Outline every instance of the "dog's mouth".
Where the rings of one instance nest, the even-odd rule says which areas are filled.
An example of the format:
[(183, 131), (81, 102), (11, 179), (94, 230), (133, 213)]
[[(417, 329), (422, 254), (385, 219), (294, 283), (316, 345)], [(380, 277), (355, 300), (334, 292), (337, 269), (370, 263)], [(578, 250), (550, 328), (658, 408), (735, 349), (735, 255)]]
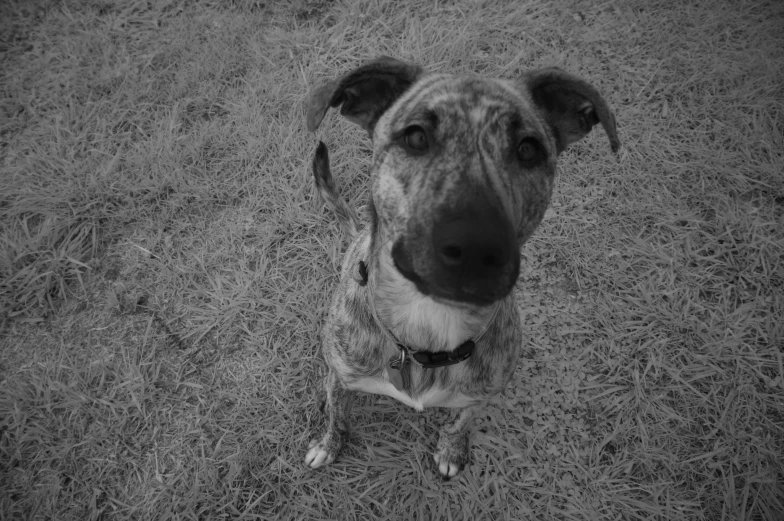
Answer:
[(470, 306), (486, 307), (504, 298), (512, 291), (519, 273), (519, 253), (508, 262), (491, 267), (478, 273), (467, 270), (457, 270), (442, 267), (436, 262), (425, 262), (428, 274), (423, 274), (415, 269), (411, 252), (407, 249), (403, 240), (398, 240), (392, 246), (392, 259), (395, 267), (402, 276), (414, 283), (419, 292), (432, 298), (436, 301), (445, 304), (461, 307)]

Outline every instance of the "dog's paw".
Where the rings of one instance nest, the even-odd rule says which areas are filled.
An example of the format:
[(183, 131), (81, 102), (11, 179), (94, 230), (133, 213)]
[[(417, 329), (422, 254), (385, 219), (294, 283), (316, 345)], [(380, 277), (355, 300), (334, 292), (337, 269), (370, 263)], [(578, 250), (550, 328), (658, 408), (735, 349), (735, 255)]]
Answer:
[(440, 436), (436, 451), (434, 454), (434, 460), (437, 466), (441, 477), (446, 480), (451, 479), (464, 469), (470, 458), (468, 439), (468, 433), (463, 433), (455, 436), (451, 436), (442, 432)]
[(459, 458), (454, 460), (447, 455), (437, 451), (434, 455), (434, 459), (438, 467), (439, 472), (442, 478), (446, 480), (450, 479), (458, 474), (465, 467), (465, 462), (459, 461)]
[(339, 445), (332, 442), (328, 436), (324, 436), (323, 440), (312, 440), (309, 445), (309, 449), (305, 458), (305, 464), (309, 467), (315, 469), (332, 463), (335, 459), (340, 449)]

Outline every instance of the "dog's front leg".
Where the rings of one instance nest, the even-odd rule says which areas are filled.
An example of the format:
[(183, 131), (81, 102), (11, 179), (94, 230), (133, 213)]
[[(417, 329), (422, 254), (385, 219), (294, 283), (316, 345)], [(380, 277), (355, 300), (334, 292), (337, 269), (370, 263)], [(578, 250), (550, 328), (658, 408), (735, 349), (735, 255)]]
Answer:
[(325, 432), (321, 440), (315, 439), (310, 442), (309, 449), (306, 455), (305, 464), (312, 468), (317, 468), (333, 462), (347, 439), (349, 427), (348, 419), (353, 401), (354, 392), (344, 388), (334, 372), (330, 369), (325, 379), (326, 400), (324, 404), (328, 418)]
[(470, 448), (469, 443), (470, 423), (476, 413), (486, 407), (486, 401), (478, 404), (461, 409), (455, 422), (450, 426), (442, 427), (434, 456), (434, 460), (438, 466), (439, 472), (444, 479), (450, 479), (459, 473), (470, 460)]

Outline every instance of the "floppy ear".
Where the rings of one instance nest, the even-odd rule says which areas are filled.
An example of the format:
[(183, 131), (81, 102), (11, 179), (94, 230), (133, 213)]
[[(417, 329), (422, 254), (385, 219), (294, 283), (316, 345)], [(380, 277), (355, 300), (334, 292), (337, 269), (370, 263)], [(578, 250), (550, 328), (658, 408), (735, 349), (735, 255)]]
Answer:
[(309, 101), (307, 113), (307, 126), (309, 131), (315, 131), (322, 121), (329, 107), (335, 108), (341, 105), (341, 114), (367, 131), (371, 138), (376, 123), (381, 116), (423, 73), (422, 68), (387, 56), (381, 56), (338, 78), (317, 89)]
[(571, 144), (581, 139), (588, 134), (594, 125), (601, 123), (609, 139), (613, 152), (617, 152), (620, 146), (614, 116), (601, 96), (595, 88), (580, 78), (555, 67), (529, 72), (523, 78), (524, 85), (530, 93), (536, 107), (542, 114), (555, 135), (559, 154)]

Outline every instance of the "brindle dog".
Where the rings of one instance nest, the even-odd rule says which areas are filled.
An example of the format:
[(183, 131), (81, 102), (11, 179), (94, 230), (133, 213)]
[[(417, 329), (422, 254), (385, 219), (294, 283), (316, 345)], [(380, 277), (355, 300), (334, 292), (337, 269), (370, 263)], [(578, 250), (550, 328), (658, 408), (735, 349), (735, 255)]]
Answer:
[(341, 106), (341, 114), (367, 131), (373, 142), (369, 226), (358, 232), (358, 218), (337, 193), (329, 168), (326, 145), (319, 143), (313, 162), (316, 184), (325, 201), (352, 235), (353, 241), (345, 255), (340, 282), (323, 330), (323, 353), (329, 370), (325, 380), (326, 432), (311, 443), (304, 462), (313, 469), (333, 462), (347, 438), (349, 414), (354, 391), (388, 395), (418, 410), (433, 406), (460, 408), (456, 423), (441, 429), (434, 458), (442, 478), (453, 478), (470, 459), (468, 436), (470, 418), (505, 388), (515, 369), (522, 344), (521, 324), (513, 290), (519, 271), (521, 247), (540, 223), (550, 200), (558, 154), (601, 122), (614, 152), (620, 147), (613, 115), (596, 89), (581, 79), (556, 68), (541, 69), (510, 80), (426, 73), (421, 67), (382, 56), (317, 89), (310, 100), (307, 115), (308, 129), (315, 132), (329, 108)]

